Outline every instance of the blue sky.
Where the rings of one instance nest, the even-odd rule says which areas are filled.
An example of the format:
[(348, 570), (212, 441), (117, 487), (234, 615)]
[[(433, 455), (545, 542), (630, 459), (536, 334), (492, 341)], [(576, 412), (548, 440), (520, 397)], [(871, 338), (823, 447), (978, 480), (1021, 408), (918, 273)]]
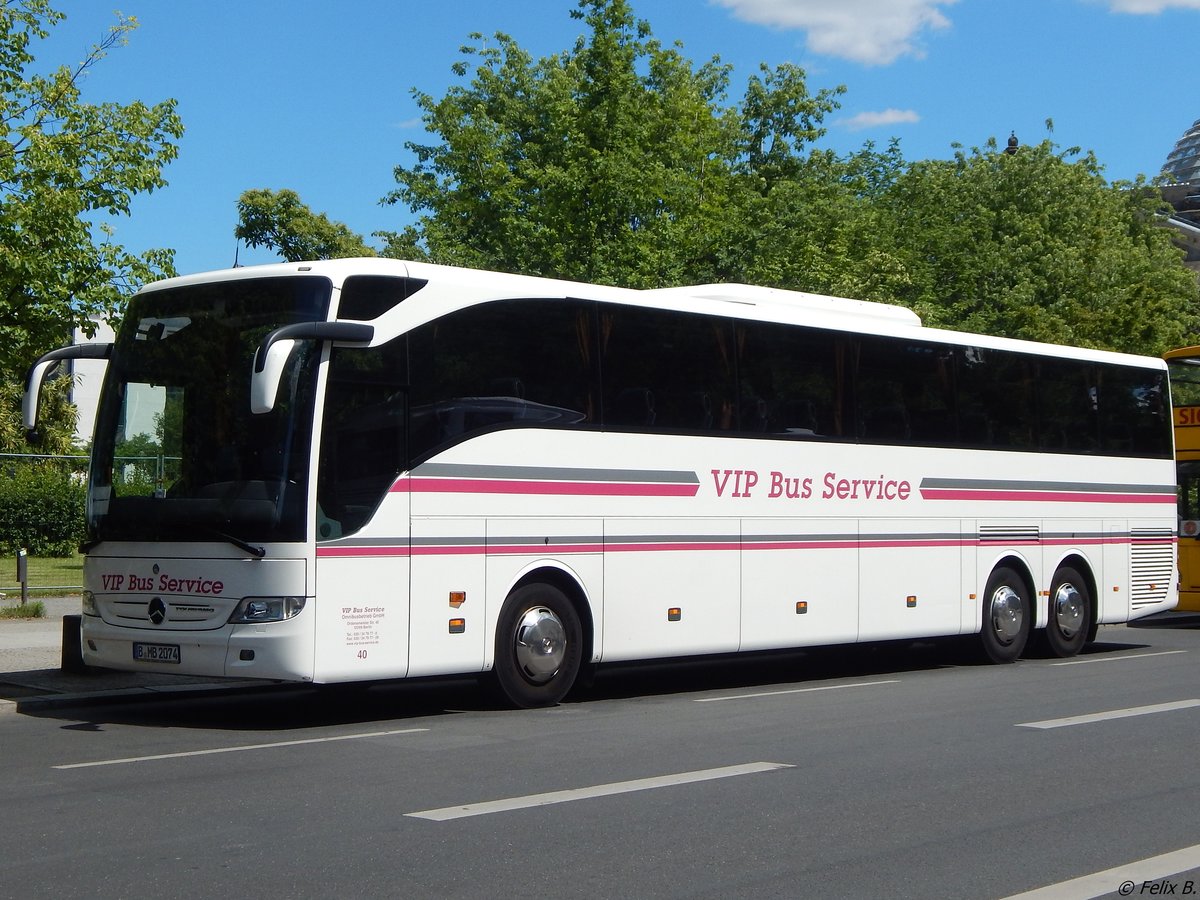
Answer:
[[(507, 32), (536, 57), (567, 49), (584, 28), (568, 15), (576, 0), (339, 0), (122, 0), (121, 12), (137, 18), (141, 26), (88, 76), (84, 98), (99, 102), (176, 98), (186, 129), (179, 159), (166, 170), (169, 186), (135, 202), (131, 216), (116, 221), (116, 239), (132, 250), (173, 247), (181, 274), (226, 267), (234, 262), (237, 197), (247, 188), (293, 189), (310, 206), (361, 233), (398, 229), (412, 219), (407, 209), (378, 205), (393, 185), (393, 166), (411, 161), (403, 143), (427, 140), (411, 92), (415, 88), (438, 97), (455, 80), (450, 70), (470, 32)], [(797, 63), (807, 71), (810, 90), (846, 85), (841, 108), (828, 119), (824, 145), (842, 151), (899, 137), (905, 159), (948, 158), (954, 143), (978, 147), (990, 137), (1038, 142), (1052, 118), (1056, 144), (1094, 150), (1111, 180), (1156, 174), (1175, 141), (1200, 114), (1189, 54), (1200, 31), (1200, 0), (632, 0), (635, 9), (663, 43), (682, 41), (684, 53), (697, 64), (715, 55), (734, 66), (729, 102), (734, 104), (759, 64)], [(115, 21), (110, 5), (90, 0), (58, 0), (68, 18), (36, 52), (41, 65), (77, 62)], [(271, 252), (242, 249), (242, 263), (275, 261)]]

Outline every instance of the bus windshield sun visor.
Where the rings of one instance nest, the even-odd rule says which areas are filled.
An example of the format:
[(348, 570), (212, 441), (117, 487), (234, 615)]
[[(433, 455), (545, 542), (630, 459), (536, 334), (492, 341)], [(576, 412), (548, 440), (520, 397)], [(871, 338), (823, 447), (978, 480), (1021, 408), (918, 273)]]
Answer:
[(295, 341), (300, 340), (331, 341), (346, 345), (368, 346), (374, 336), (374, 327), (368, 324), (348, 322), (301, 322), (277, 328), (266, 335), (259, 345), (255, 354), (251, 385), (251, 407), (254, 414), (269, 413), (274, 407), (278, 388), (286, 362)]

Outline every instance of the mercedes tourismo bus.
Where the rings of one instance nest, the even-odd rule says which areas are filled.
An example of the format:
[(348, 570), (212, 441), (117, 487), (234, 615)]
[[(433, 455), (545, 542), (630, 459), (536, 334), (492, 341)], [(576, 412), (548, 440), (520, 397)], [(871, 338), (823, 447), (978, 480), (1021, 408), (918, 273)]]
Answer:
[[(992, 661), (1011, 662), (1034, 636), (1060, 656), (1075, 654), (1098, 628), (1171, 608), (1176, 602), (1175, 473), (1166, 367), (1161, 360), (933, 330), (900, 307), (739, 285), (637, 291), (372, 258), (246, 268), (152, 283), (133, 297), (114, 343), (55, 350), (31, 369), (25, 417), (33, 425), (39, 384), (56, 357), (108, 357), (89, 476), (81, 644), (86, 664), (121, 669), (324, 683), (487, 672), (517, 706), (557, 703), (583, 668), (607, 662), (974, 633)], [(134, 483), (121, 452), (134, 439), (154, 442), (164, 461), (161, 484)]]
[(1200, 611), (1200, 347), (1188, 347), (1167, 352), (1164, 356), (1168, 364), (1174, 418), (1178, 492), (1178, 526), (1179, 610)]

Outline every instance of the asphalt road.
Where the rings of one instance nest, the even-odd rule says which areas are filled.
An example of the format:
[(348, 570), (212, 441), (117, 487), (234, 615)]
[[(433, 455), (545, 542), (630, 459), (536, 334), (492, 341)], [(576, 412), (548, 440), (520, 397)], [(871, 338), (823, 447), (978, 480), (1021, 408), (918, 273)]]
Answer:
[(1054, 897), (1114, 896), (1127, 880), (1134, 896), (1200, 893), (1200, 621), (1175, 618), (1171, 624), (1102, 629), (1100, 642), (1076, 660), (1028, 659), (1007, 667), (974, 664), (956, 643), (843, 648), (729, 661), (647, 666), (602, 673), (592, 688), (555, 709), (524, 711), (497, 709), (472, 682), (379, 685), (363, 691), (280, 688), (117, 705), (90, 704), (0, 717), (0, 897), (349, 897), (1004, 897), (1052, 885)]

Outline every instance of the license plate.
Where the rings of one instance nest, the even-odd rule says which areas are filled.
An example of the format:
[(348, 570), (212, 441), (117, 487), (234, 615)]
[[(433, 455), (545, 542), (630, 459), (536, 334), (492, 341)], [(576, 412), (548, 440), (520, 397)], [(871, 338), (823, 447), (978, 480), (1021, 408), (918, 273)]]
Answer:
[(132, 646), (133, 657), (134, 661), (180, 664), (180, 649), (179, 645), (154, 644), (135, 642)]

